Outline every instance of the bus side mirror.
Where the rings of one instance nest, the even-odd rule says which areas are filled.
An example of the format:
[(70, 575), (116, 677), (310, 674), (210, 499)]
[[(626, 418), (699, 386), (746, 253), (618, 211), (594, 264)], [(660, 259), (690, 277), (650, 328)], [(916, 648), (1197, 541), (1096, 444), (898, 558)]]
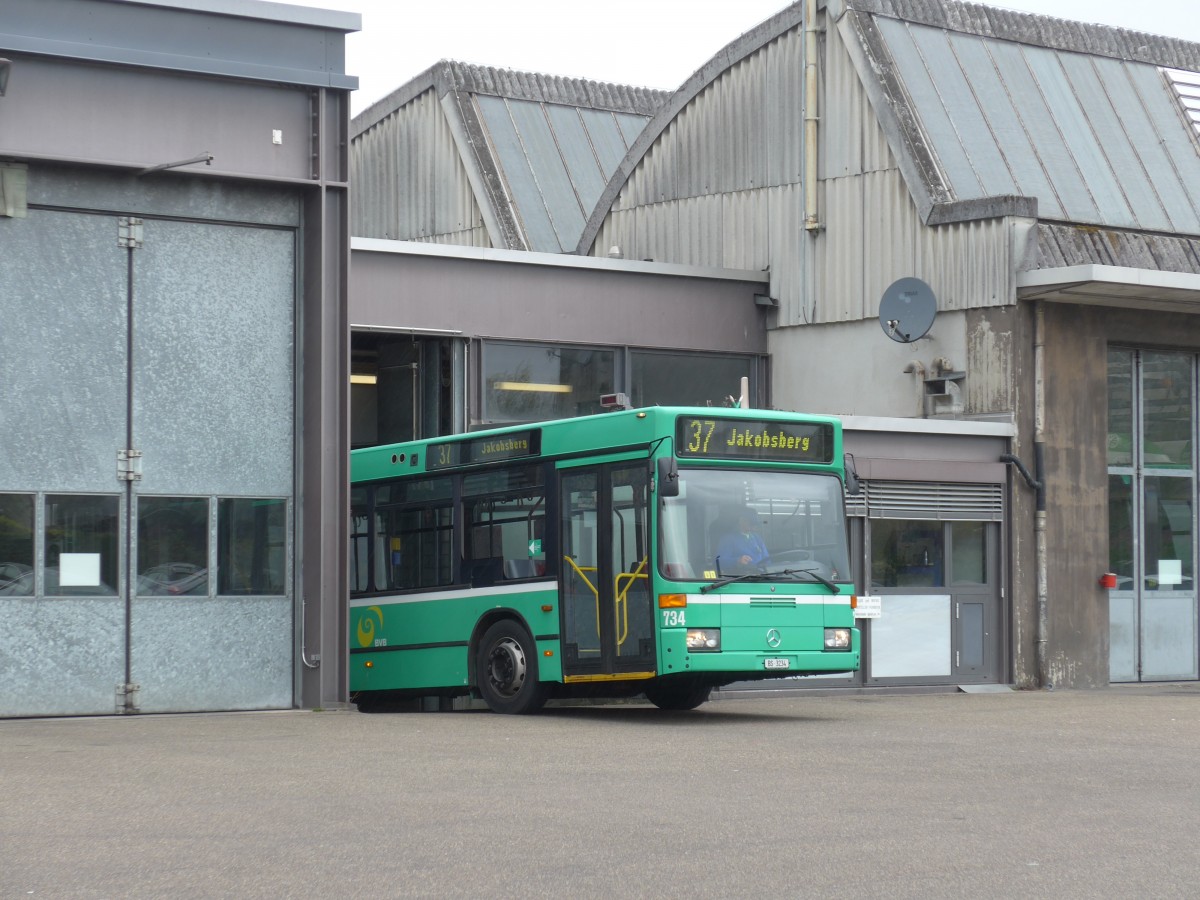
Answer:
[(679, 493), (679, 476), (676, 462), (673, 457), (662, 457), (657, 460), (656, 491), (660, 497), (677, 497)]
[(861, 483), (857, 474), (853, 455), (848, 453), (844, 455), (846, 492), (852, 495), (857, 495), (861, 493), (862, 488)]

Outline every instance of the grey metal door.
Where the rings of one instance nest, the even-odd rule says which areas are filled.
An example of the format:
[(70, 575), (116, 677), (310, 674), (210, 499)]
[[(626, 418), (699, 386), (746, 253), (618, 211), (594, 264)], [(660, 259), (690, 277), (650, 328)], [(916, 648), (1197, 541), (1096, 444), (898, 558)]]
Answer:
[[(131, 482), (131, 576), (129, 674), (142, 712), (289, 707), (293, 696), (293, 618), (290, 516), (293, 481), (295, 236), (293, 230), (145, 218), (132, 269), (131, 447), (140, 454), (140, 477)], [(207, 524), (207, 541), (193, 538), (191, 560), (177, 560), (170, 549), (180, 530), (161, 526), (161, 512), (202, 506), (194, 516)]]
[[(0, 336), (0, 511), (18, 511), (0, 530), (0, 555), (7, 571), (29, 573), (0, 583), (0, 715), (54, 715), (279, 707), (291, 705), (293, 684), (290, 508), (293, 490), (295, 232), (198, 221), (135, 219), (100, 213), (31, 208), (24, 219), (0, 219), (5, 265), (0, 268), (0, 294), (12, 300)], [(191, 515), (200, 548), (186, 565), (171, 560), (180, 530), (162, 524), (181, 509)], [(257, 567), (253, 576), (233, 572), (238, 563)]]
[(4, 562), (27, 572), (23, 581), (8, 580), (0, 604), (0, 716), (111, 713), (114, 709), (114, 687), (125, 682), (125, 605), (120, 578), (120, 549), (126, 494), (115, 476), (117, 450), (125, 441), (127, 357), (127, 258), (117, 247), (117, 218), (31, 208), (26, 218), (0, 219), (0, 292), (6, 312), (0, 325), (0, 488), (7, 507), (23, 514), (4, 519)]

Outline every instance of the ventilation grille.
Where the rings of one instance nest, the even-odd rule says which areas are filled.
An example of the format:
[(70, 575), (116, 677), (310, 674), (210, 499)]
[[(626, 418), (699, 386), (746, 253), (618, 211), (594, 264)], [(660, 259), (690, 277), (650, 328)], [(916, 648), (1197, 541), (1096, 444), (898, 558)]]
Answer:
[(1185, 118), (1191, 123), (1195, 133), (1200, 137), (1200, 74), (1181, 70), (1163, 69), (1163, 72), (1171, 84), (1182, 107)]
[(847, 513), (851, 516), (887, 519), (1003, 521), (1003, 485), (999, 484), (863, 481), (863, 492), (857, 495), (846, 495)]

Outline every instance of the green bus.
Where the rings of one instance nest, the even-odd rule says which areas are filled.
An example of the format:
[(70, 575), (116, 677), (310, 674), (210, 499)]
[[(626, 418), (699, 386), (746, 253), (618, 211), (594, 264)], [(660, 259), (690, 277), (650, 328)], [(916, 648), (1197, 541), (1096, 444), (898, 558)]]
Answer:
[(860, 660), (844, 507), (842, 433), (838, 419), (764, 410), (652, 407), (355, 450), (351, 455), (349, 678), (351, 697), (364, 712), (405, 697), (472, 695), (500, 713), (535, 713), (549, 698), (620, 697), (642, 694), (661, 709), (693, 709), (707, 700), (713, 687), (744, 681), (856, 671)]

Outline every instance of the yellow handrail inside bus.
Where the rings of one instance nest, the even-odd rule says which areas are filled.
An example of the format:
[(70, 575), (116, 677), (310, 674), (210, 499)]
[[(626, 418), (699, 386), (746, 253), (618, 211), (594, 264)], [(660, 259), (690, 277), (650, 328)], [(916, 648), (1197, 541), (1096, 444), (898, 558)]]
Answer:
[(600, 634), (599, 590), (584, 572), (597, 572), (597, 567), (593, 566), (581, 567), (576, 564), (573, 558), (568, 555), (563, 558), (579, 576), (592, 592), (595, 598), (595, 606), (597, 629), (597, 638)]
[[(617, 644), (618, 648), (627, 640), (629, 631), (628, 612), (628, 591), (635, 581), (649, 579), (643, 572), (648, 560), (646, 556), (631, 573), (620, 573), (614, 578), (615, 623), (618, 633)], [(599, 589), (588, 577), (586, 573), (596, 573), (599, 568), (595, 566), (579, 566), (572, 557), (564, 555), (564, 559), (593, 593), (595, 600), (595, 607), (597, 630), (597, 638), (600, 634)]]
[(624, 643), (628, 636), (629, 629), (628, 614), (628, 592), (635, 580), (647, 580), (648, 576), (642, 573), (649, 557), (642, 559), (632, 573), (621, 573), (616, 576), (614, 584), (617, 620), (616, 624), (619, 634), (617, 642), (618, 648)]

